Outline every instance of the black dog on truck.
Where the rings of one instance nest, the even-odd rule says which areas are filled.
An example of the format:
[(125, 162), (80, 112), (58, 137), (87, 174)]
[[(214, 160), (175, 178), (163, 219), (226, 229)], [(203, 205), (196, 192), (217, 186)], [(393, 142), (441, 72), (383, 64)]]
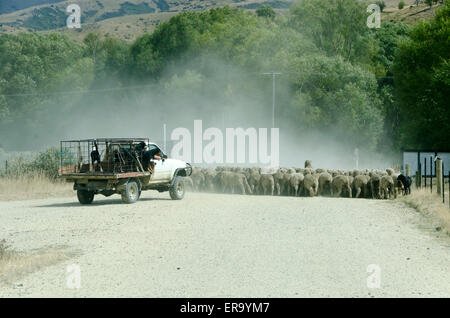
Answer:
[(407, 195), (411, 193), (411, 189), (410, 188), (412, 181), (410, 177), (402, 174), (400, 174), (397, 178), (402, 184), (403, 186), (404, 194)]

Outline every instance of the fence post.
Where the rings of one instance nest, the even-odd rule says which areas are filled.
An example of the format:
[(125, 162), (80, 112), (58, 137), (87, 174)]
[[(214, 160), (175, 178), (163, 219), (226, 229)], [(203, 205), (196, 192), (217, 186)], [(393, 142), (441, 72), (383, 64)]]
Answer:
[(410, 171), (410, 164), (406, 164), (405, 166), (406, 172), (405, 170), (406, 176), (409, 176), (407, 177), (411, 176)]
[(424, 161), (424, 187), (426, 190), (427, 184), (427, 159), (425, 156)]
[(442, 161), (442, 198), (444, 205), (445, 203), (445, 175), (444, 164)]
[(433, 160), (431, 156), (430, 158), (430, 176), (431, 174), (430, 179), (430, 186), (431, 192), (432, 194), (433, 184)]
[(420, 187), (420, 183), (421, 173), (418, 171), (416, 171), (415, 181), (416, 185), (416, 189), (419, 189)]
[(5, 174), (9, 173), (8, 172), (8, 160), (6, 160), (5, 163)]
[(439, 158), (437, 158), (435, 164), (436, 171), (437, 189), (437, 193), (440, 194), (441, 194), (442, 188), (442, 160)]

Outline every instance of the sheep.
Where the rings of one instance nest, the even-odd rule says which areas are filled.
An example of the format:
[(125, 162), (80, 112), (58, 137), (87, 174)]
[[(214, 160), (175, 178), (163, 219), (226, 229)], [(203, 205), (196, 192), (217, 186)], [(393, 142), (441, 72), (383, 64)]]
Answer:
[(204, 189), (204, 185), (205, 179), (204, 175), (199, 167), (193, 167), (191, 176), (193, 183), (193, 187), (195, 191), (200, 191)]
[(388, 199), (396, 198), (396, 194), (395, 187), (393, 179), (390, 175), (386, 175), (381, 177), (380, 184), (381, 194), (381, 198)]
[[(284, 173), (282, 182), (283, 186), (282, 194), (290, 195), (291, 191), (291, 186), (290, 182), (292, 174), (289, 169)], [(295, 169), (294, 172), (295, 174)]]
[(306, 160), (304, 166), (304, 168), (308, 168), (312, 169), (312, 161), (310, 160)]
[(302, 192), (303, 188), (304, 175), (300, 173), (294, 173), (290, 175), (290, 179), (289, 181), (291, 190), (293, 191), (294, 196), (298, 196)]
[(229, 191), (229, 193), (232, 193), (239, 192), (242, 194), (252, 194), (252, 191), (250, 187), (244, 174), (242, 173), (224, 171), (226, 172), (221, 172), (220, 176), (219, 177), (220, 182), (222, 183), (224, 192)]
[(366, 197), (368, 194), (368, 184), (370, 179), (368, 176), (364, 175), (356, 175), (353, 181), (353, 188), (355, 189), (356, 193), (355, 192), (355, 197), (358, 198), (362, 191), (363, 194), (363, 197)]
[(319, 187), (318, 194), (323, 196), (326, 190), (331, 196), (333, 196), (332, 185), (332, 179), (333, 181), (332, 175), (327, 172), (324, 172), (319, 175)]
[(203, 186), (203, 190), (210, 192), (214, 192), (215, 190), (215, 178), (217, 174), (218, 173), (214, 170), (210, 169), (202, 169), (202, 172), (204, 177)]
[(340, 197), (343, 191), (349, 192), (348, 193), (348, 197), (351, 198), (352, 196), (352, 191), (349, 180), (348, 176), (343, 175), (339, 175), (332, 179), (333, 194), (334, 193), (336, 197)]
[(248, 176), (247, 177), (248, 182), (253, 193), (256, 194), (259, 192), (260, 188), (260, 186), (261, 174), (255, 170), (252, 170)]
[(399, 172), (389, 168), (390, 169), (386, 169), (388, 175), (392, 177), (394, 184), (394, 190), (396, 191), (396, 195), (402, 193), (403, 193), (403, 185), (401, 181), (397, 179), (400, 174)]
[(259, 188), (260, 186), (261, 192), (261, 194), (265, 195), (268, 194), (272, 196), (274, 195), (274, 187), (275, 189), (274, 183), (274, 179), (273, 175), (269, 174), (261, 174)]
[(371, 172), (370, 175), (370, 189), (372, 196), (373, 199), (376, 199), (381, 198), (380, 189), (380, 181), (381, 177), (376, 173)]
[(305, 195), (313, 196), (317, 195), (318, 187), (318, 178), (314, 175), (310, 174), (306, 174), (304, 177), (303, 184), (303, 189), (305, 193)]
[(410, 177), (402, 174), (400, 174), (399, 176), (398, 174), (397, 180), (402, 183), (403, 187), (403, 191), (404, 195), (407, 195), (411, 193), (411, 189), (410, 188), (412, 181)]
[(288, 168), (287, 171), (287, 173), (291, 174), (296, 173), (296, 169), (291, 167), (292, 168)]
[(284, 178), (285, 171), (283, 168), (279, 168), (276, 173), (273, 174), (274, 182), (275, 186), (275, 190), (277, 194), (277, 195), (281, 195), (283, 192), (285, 187), (284, 186), (285, 179)]
[(224, 166), (219, 166), (214, 169), (194, 167), (191, 176), (186, 178), (186, 187), (198, 191), (215, 191), (233, 193), (252, 194), (275, 195), (312, 196), (320, 195), (324, 196), (366, 198), (370, 197), (374, 199), (397, 198), (397, 193), (410, 194), (411, 179), (390, 168), (383, 170), (329, 170), (321, 168), (313, 169), (310, 160), (306, 160), (304, 168), (287, 167), (285, 168), (271, 169), (256, 167), (247, 168)]

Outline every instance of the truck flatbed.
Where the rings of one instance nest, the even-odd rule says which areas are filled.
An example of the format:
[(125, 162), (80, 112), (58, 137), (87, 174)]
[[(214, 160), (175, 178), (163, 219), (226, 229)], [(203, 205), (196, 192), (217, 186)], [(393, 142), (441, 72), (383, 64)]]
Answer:
[(122, 173), (100, 172), (87, 172), (85, 173), (79, 173), (61, 174), (60, 177), (63, 178), (71, 180), (76, 179), (99, 179), (103, 180), (114, 179), (118, 179), (138, 177), (146, 177), (151, 175), (151, 173), (149, 172), (128, 172)]

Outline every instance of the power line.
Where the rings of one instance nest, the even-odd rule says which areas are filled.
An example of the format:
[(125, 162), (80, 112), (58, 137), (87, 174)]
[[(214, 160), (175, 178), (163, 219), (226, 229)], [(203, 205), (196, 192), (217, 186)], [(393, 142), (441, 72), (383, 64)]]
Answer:
[(135, 89), (153, 87), (158, 86), (155, 84), (150, 84), (146, 85), (133, 86), (121, 87), (117, 87), (100, 89), (82, 90), (78, 90), (66, 91), (50, 93), (35, 93), (13, 94), (0, 94), (2, 96), (10, 97), (31, 96), (48, 96), (67, 95), (74, 94), (91, 93), (102, 92), (115, 91), (122, 90)]
[[(148, 84), (146, 85), (141, 85), (120, 87), (116, 87), (100, 89), (73, 90), (69, 91), (65, 91), (49, 93), (33, 93), (11, 94), (0, 94), (0, 96), (11, 97), (41, 96), (48, 96), (69, 95), (73, 95), (87, 93), (94, 93), (125, 90), (144, 88), (155, 87), (160, 86), (157, 84)], [(327, 76), (327, 74), (321, 73), (295, 72), (289, 72), (279, 73), (273, 72), (259, 73), (255, 73), (251, 72), (246, 76), (259, 75), (271, 75), (273, 78), (273, 90), (275, 90), (275, 82), (274, 77), (278, 75), (300, 74), (309, 75)], [(360, 77), (360, 75), (337, 75), (336, 77)], [(377, 78), (395, 78), (392, 76), (381, 76), (373, 75)], [(245, 76), (237, 76), (240, 77), (247, 77)], [(272, 102), (275, 104), (275, 101)]]

